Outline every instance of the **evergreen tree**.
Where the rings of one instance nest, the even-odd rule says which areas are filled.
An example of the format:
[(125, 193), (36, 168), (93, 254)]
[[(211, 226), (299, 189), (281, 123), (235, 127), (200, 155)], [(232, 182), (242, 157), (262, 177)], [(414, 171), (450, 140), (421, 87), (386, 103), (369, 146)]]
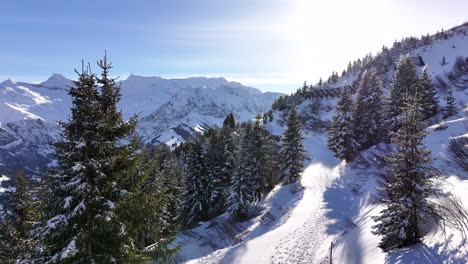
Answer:
[(34, 237), (33, 230), (41, 219), (40, 210), (38, 201), (32, 183), (25, 179), (24, 172), (18, 172), (15, 183), (15, 191), (6, 191), (7, 200), (3, 209), (3, 213), (0, 217), (0, 263), (10, 263), (31, 262), (35, 250), (38, 245), (37, 241)]
[(146, 182), (143, 186), (144, 189), (150, 190), (156, 201), (160, 202), (162, 206), (159, 213), (154, 216), (148, 223), (155, 222), (157, 227), (149, 232), (140, 234), (139, 245), (142, 247), (146, 245), (153, 245), (158, 248), (152, 256), (163, 257), (170, 256), (179, 247), (168, 248), (167, 244), (174, 240), (176, 233), (180, 230), (179, 217), (179, 210), (181, 202), (181, 195), (183, 190), (182, 181), (182, 169), (176, 161), (170, 148), (166, 145), (154, 146), (150, 150), (145, 152), (146, 156), (145, 165), (148, 169), (147, 170), (148, 177)]
[(427, 68), (425, 68), (422, 74), (418, 79), (415, 89), (416, 89), (418, 94), (421, 99), (422, 115), (423, 119), (427, 119), (432, 117), (437, 114), (438, 108), (438, 104), (437, 91), (432, 83), (432, 79), (428, 73)]
[(423, 140), (426, 134), (421, 122), (420, 104), (418, 99), (414, 96), (409, 98), (406, 105), (403, 109), (403, 116), (401, 120), (401, 127), (393, 138), (393, 141), (397, 147), (397, 151), (392, 156), (387, 158), (388, 166), (388, 171), (387, 180), (382, 190), (384, 194), (385, 198), (381, 200), (385, 206), (380, 215), (373, 219), (378, 222), (374, 227), (374, 233), (383, 236), (379, 245), (384, 251), (388, 251), (397, 248), (408, 246), (419, 242), (421, 234), (419, 229), (422, 223), (434, 215), (435, 209), (434, 205), (430, 202), (429, 197), (436, 192), (433, 186), (433, 180), (438, 175), (437, 171), (432, 165), (433, 160), (430, 156), (430, 150), (425, 147)]
[[(162, 178), (163, 178), (162, 183), (165, 192), (164, 196), (167, 200), (165, 217), (168, 225), (166, 229), (171, 234), (178, 229), (179, 211), (183, 189), (183, 174), (182, 169), (176, 160), (170, 148), (166, 145), (162, 145), (156, 148), (155, 153), (158, 170)], [(165, 234), (163, 237), (167, 237)]]
[(328, 145), (330, 149), (334, 152), (336, 157), (347, 161), (351, 161), (355, 154), (356, 148), (357, 147), (354, 138), (352, 126), (352, 101), (348, 86), (345, 85), (341, 92), (340, 98), (337, 103), (335, 116), (333, 117), (333, 121), (331, 127), (329, 131), (328, 140)]
[(241, 136), (241, 142), (238, 150), (239, 154), (236, 161), (236, 167), (232, 176), (229, 188), (229, 194), (227, 202), (228, 207), (228, 212), (231, 213), (232, 217), (236, 220), (242, 221), (248, 219), (250, 204), (253, 199), (252, 195), (254, 191), (252, 187), (252, 173), (255, 173), (252, 168), (254, 156), (251, 150), (252, 146), (252, 127), (251, 123), (247, 123), (246, 127), (243, 130)]
[(447, 95), (445, 98), (446, 102), (446, 106), (444, 107), (442, 111), (443, 113), (443, 117), (446, 118), (453, 116), (457, 113), (455, 98), (453, 96), (453, 88), (449, 86)]
[(235, 167), (236, 159), (236, 146), (238, 143), (238, 137), (235, 131), (236, 126), (235, 125), (234, 117), (231, 113), (231, 118), (232, 122), (228, 123), (231, 125), (223, 126), (222, 130), (221, 128), (220, 137), (221, 145), (223, 149), (221, 153), (224, 162), (223, 167), (222, 188), (227, 189), (230, 185), (232, 175)]
[(448, 62), (446, 60), (445, 56), (443, 56), (440, 64), (442, 65), (440, 66), (444, 66), (448, 64)]
[(199, 221), (208, 219), (208, 202), (211, 194), (206, 191), (209, 187), (209, 179), (207, 178), (208, 172), (204, 160), (205, 154), (200, 142), (196, 142), (195, 140), (188, 141), (188, 150), (186, 164), (186, 172), (184, 182), (184, 190), (181, 209), (181, 214), (183, 217), (183, 222), (185, 227), (191, 227), (197, 224)]
[(270, 134), (264, 128), (261, 123), (261, 116), (259, 120), (258, 117), (253, 126), (252, 133), (252, 148), (251, 146), (253, 157), (254, 157), (252, 167), (255, 167), (252, 171), (252, 178), (253, 198), (255, 203), (261, 200), (264, 194), (268, 192), (267, 174), (269, 173), (268, 169), (270, 169), (265, 166), (270, 163), (268, 160), (272, 158), (268, 148)]
[(387, 124), (386, 125), (387, 129), (392, 132), (396, 132), (399, 127), (399, 118), (402, 113), (402, 109), (404, 102), (403, 98), (408, 96), (412, 96), (416, 94), (414, 87), (418, 80), (417, 70), (416, 67), (409, 56), (401, 56), (398, 65), (393, 77), (393, 81), (391, 85), (386, 117)]
[(231, 113), (229, 114), (228, 114), (223, 122), (223, 129), (234, 129), (236, 125), (235, 122), (235, 118), (233, 114)]
[[(46, 220), (41, 231), (45, 249), (43, 259), (46, 263), (142, 263), (148, 261), (148, 254), (138, 247), (137, 242), (141, 235), (156, 228), (155, 215), (161, 211), (162, 203), (160, 197), (153, 196), (154, 185), (142, 187), (146, 180), (146, 173), (140, 169), (143, 161), (139, 148), (139, 142), (135, 139), (126, 144), (122, 142), (133, 134), (136, 124), (136, 117), (124, 122), (121, 112), (115, 107), (120, 98), (120, 88), (113, 79), (109, 78), (109, 71), (112, 67), (105, 56), (97, 65), (103, 70), (100, 79), (89, 71), (80, 73), (78, 79), (69, 90), (73, 102), (70, 121), (61, 124), (63, 129), (62, 140), (54, 145), (59, 166), (57, 172), (49, 176), (48, 187), (51, 192), (47, 201)], [(152, 247), (161, 250), (161, 243)]]
[(210, 195), (208, 203), (208, 206), (210, 218), (221, 214), (225, 212), (225, 207), (226, 193), (223, 185), (227, 178), (229, 178), (229, 172), (226, 166), (226, 157), (223, 155), (225, 146), (224, 147), (218, 128), (212, 127), (205, 132), (204, 137), (205, 139), (203, 147), (205, 148), (206, 152), (204, 159), (206, 167), (207, 173), (206, 177), (208, 182), (208, 189), (206, 190)]
[(269, 133), (267, 137), (266, 135), (264, 149), (266, 157), (265, 158), (265, 162), (263, 165), (263, 172), (265, 180), (267, 185), (266, 190), (268, 192), (272, 190), (276, 185), (280, 183), (281, 179), (281, 159), (279, 154), (281, 150), (281, 147), (279, 143), (277, 138)]
[(294, 183), (299, 181), (299, 175), (302, 170), (304, 161), (309, 159), (302, 143), (303, 137), (301, 133), (301, 125), (294, 105), (290, 111), (289, 116), (287, 122), (287, 128), (284, 132), (282, 142), (283, 140), (283, 147), (281, 152), (282, 158), (282, 172), (283, 174), (282, 179), (285, 184)]
[(383, 95), (382, 82), (374, 69), (367, 70), (362, 74), (357, 93), (356, 101), (354, 105), (352, 123), (353, 121), (353, 131), (356, 142), (358, 145), (359, 149), (366, 149), (380, 142), (384, 137), (383, 135), (384, 131), (382, 127), (383, 121), (383, 115), (382, 111), (383, 101)]

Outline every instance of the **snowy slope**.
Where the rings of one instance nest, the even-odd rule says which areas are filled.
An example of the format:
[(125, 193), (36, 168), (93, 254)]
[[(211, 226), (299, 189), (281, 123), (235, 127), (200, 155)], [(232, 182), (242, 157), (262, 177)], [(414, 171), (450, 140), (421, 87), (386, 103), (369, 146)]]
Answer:
[[(376, 189), (381, 168), (371, 158), (370, 167), (363, 167), (355, 163), (347, 164), (334, 158), (326, 146), (326, 133), (318, 134), (306, 130), (304, 143), (312, 158), (302, 176), (301, 184), (305, 190), (298, 192), (290, 192), (298, 188), (291, 185), (279, 186), (261, 203), (256, 206), (262, 209), (260, 216), (248, 221), (230, 226), (230, 238), (220, 243), (223, 232), (213, 228), (212, 221), (203, 223), (200, 227), (179, 234), (176, 242), (184, 243), (179, 256), (187, 263), (330, 263), (330, 248), (333, 241), (333, 263), (353, 264), (366, 263), (468, 263), (468, 248), (465, 238), (456, 230), (449, 227), (444, 235), (440, 230), (432, 229), (424, 238), (422, 244), (389, 253), (382, 252), (377, 246), (381, 238), (371, 233), (374, 222), (371, 217), (378, 214), (382, 208), (378, 201)], [(450, 137), (468, 137), (468, 89), (454, 91), (459, 111), (458, 116), (428, 128), (429, 134), (425, 141), (437, 160), (435, 164), (444, 173), (438, 184), (441, 189), (461, 201), (468, 210), (468, 173), (456, 168), (449, 160), (447, 145)], [(421, 47), (410, 52), (410, 56), (421, 56), (427, 65), (432, 76), (447, 80), (447, 73), (451, 70), (456, 56), (468, 56), (468, 36), (460, 32), (456, 32), (447, 39), (437, 40), (429, 46)], [(270, 130), (277, 134), (281, 134), (285, 112), (273, 111), (274, 121), (268, 124)], [(336, 104), (336, 100), (323, 100), (321, 119), (329, 121), (335, 112), (329, 108)], [(297, 107), (300, 115), (306, 117), (306, 113), (313, 101), (307, 99)], [(330, 84), (329, 87), (340, 86), (343, 81), (350, 83), (356, 80), (357, 74), (342, 76), (336, 84)], [(444, 105), (445, 90), (439, 90), (440, 106)], [(440, 65), (443, 55), (447, 59), (448, 65)], [(372, 148), (362, 154), (369, 155), (377, 149)], [(447, 125), (446, 130), (435, 129), (443, 124)], [(385, 74), (390, 78), (394, 71)], [(213, 221), (227, 217), (223, 215)], [(384, 85), (388, 88), (389, 78)]]

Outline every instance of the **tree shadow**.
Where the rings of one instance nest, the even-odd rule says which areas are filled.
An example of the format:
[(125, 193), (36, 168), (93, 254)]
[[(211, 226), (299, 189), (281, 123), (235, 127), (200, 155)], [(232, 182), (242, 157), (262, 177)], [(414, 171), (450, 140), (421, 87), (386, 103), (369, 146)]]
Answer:
[(336, 182), (326, 190), (324, 194), (325, 209), (327, 210), (325, 216), (330, 220), (327, 226), (326, 232), (330, 235), (339, 234), (344, 232), (354, 227), (355, 225), (352, 220), (358, 214), (359, 210), (359, 202), (362, 197), (355, 193), (348, 187)]
[(460, 249), (466, 245), (466, 241), (462, 241), (459, 245), (459, 247), (453, 248), (449, 248), (450, 238), (445, 241), (440, 243), (437, 243), (433, 246), (429, 246), (425, 244), (419, 244), (405, 249), (401, 249), (394, 251), (388, 253), (386, 257), (385, 264), (408, 263), (412, 263), (417, 264), (421, 263), (430, 264), (439, 264), (443, 263), (458, 264), (463, 264), (468, 263), (468, 255), (466, 251), (462, 252)]

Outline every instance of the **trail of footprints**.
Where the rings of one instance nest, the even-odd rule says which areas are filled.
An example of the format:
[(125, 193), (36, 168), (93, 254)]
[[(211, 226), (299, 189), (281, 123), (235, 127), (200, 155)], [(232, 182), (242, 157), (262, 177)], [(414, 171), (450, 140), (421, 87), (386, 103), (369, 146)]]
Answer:
[(314, 216), (310, 217), (302, 226), (294, 231), (284, 238), (280, 240), (280, 243), (275, 248), (275, 254), (270, 259), (270, 263), (274, 264), (307, 263), (309, 264), (314, 263), (323, 263), (325, 256), (316, 256), (316, 252), (322, 244), (324, 240), (322, 236), (324, 227), (323, 224), (323, 216), (318, 211)]

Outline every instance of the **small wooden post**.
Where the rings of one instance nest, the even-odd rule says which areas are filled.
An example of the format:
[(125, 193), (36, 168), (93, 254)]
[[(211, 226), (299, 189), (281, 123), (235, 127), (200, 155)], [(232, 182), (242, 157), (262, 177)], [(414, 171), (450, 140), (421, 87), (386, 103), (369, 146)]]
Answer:
[(331, 242), (330, 251), (330, 264), (333, 264), (332, 255), (333, 257), (333, 250), (334, 244), (335, 243)]

